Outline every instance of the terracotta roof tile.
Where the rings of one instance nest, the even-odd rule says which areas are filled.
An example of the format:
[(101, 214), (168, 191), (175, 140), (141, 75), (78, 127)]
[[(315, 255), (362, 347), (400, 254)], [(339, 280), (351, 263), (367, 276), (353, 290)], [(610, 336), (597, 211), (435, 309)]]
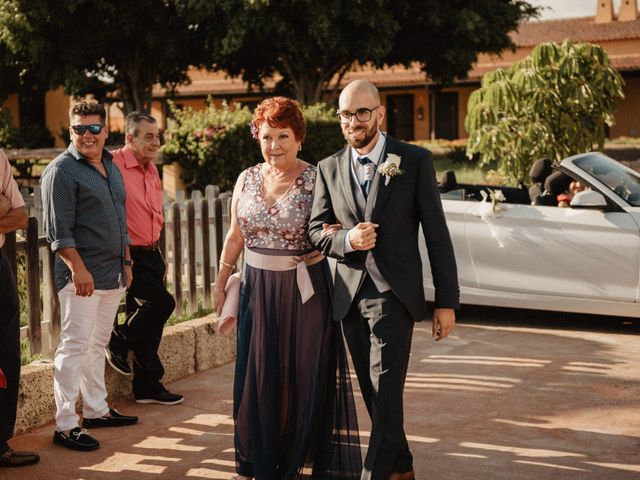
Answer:
[(640, 39), (640, 18), (633, 21), (614, 21), (606, 23), (594, 23), (594, 17), (526, 22), (520, 25), (518, 31), (511, 34), (513, 40), (516, 45), (522, 47), (529, 47), (548, 41), (560, 42), (568, 38), (575, 41), (583, 41), (595, 43), (618, 40)]

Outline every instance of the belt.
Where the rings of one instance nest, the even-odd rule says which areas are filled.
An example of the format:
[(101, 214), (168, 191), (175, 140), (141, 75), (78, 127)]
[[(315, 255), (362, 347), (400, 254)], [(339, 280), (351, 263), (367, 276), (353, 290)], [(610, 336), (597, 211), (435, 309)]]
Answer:
[(147, 250), (154, 251), (159, 250), (159, 242), (157, 241), (149, 245), (131, 245), (129, 246), (130, 250)]
[(249, 249), (244, 249), (244, 259), (247, 264), (253, 267), (265, 270), (279, 271), (296, 270), (296, 282), (302, 298), (302, 303), (306, 303), (315, 293), (307, 267), (318, 263), (325, 258), (320, 252), (316, 251), (300, 256), (284, 256), (266, 255), (255, 252)]

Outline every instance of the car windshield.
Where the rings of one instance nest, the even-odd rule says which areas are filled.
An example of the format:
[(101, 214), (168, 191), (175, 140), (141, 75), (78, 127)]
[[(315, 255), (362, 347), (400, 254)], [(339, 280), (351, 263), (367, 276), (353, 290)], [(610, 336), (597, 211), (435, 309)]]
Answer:
[(603, 156), (595, 155), (586, 157), (573, 161), (574, 164), (601, 182), (605, 185), (618, 196), (633, 206), (640, 206), (640, 174), (629, 168), (615, 161)]

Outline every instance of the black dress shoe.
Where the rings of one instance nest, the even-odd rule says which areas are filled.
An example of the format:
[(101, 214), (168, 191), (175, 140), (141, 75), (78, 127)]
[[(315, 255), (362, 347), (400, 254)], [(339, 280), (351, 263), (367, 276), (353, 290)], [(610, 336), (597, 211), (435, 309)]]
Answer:
[(108, 344), (105, 348), (105, 353), (106, 359), (110, 366), (115, 370), (121, 374), (127, 376), (131, 376), (131, 369), (128, 362), (128, 354), (126, 353), (118, 352), (112, 349)]
[(177, 394), (172, 393), (167, 390), (163, 388), (159, 393), (153, 395), (141, 396), (136, 396), (136, 402), (143, 404), (151, 404), (151, 403), (167, 405), (173, 405), (181, 403), (184, 399), (183, 395)]
[(110, 408), (109, 411), (109, 415), (92, 419), (88, 418), (84, 418), (82, 424), (84, 428), (118, 427), (132, 425), (138, 422), (138, 416), (129, 416), (123, 415), (114, 409)]
[(54, 431), (53, 443), (75, 450), (82, 451), (91, 451), (99, 448), (99, 442), (88, 434), (87, 430), (76, 427), (67, 434), (64, 432)]
[(32, 465), (38, 463), (40, 458), (38, 454), (31, 452), (15, 451), (10, 448), (0, 456), (0, 467), (16, 467)]

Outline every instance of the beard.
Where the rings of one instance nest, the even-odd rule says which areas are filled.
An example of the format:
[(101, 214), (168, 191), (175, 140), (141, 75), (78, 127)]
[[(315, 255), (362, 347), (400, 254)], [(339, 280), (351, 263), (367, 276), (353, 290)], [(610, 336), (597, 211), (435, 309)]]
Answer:
[[(364, 147), (368, 145), (372, 142), (376, 135), (378, 130), (378, 122), (376, 118), (375, 120), (369, 129), (366, 125), (359, 125), (355, 127), (350, 126), (343, 130), (343, 135), (348, 144), (355, 149), (359, 149)], [(359, 131), (364, 131), (364, 136), (360, 139), (355, 139), (350, 136), (350, 133), (358, 132)]]

